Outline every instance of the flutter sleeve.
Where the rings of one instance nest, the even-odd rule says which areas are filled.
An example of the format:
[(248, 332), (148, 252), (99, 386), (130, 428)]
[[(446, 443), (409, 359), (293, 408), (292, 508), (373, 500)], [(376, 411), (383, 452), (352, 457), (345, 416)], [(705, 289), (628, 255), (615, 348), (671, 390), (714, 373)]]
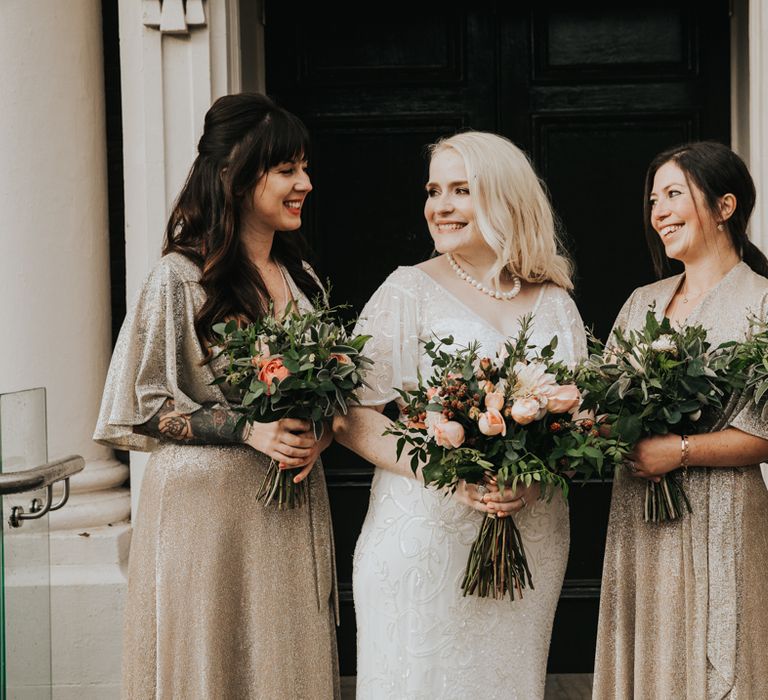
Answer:
[(606, 343), (610, 346), (614, 331), (618, 328), (622, 328), (624, 331), (629, 330), (635, 305), (639, 297), (641, 287), (633, 291), (629, 298), (625, 301), (614, 322)]
[(169, 398), (174, 400), (176, 410), (182, 413), (191, 413), (201, 408), (202, 403), (227, 404), (218, 386), (209, 386), (214, 377), (209, 364), (203, 364), (204, 355), (194, 329), (195, 300), (202, 292), (196, 282), (186, 279), (168, 258), (163, 258), (148, 277), (133, 308), (126, 317), (119, 335), (109, 368), (94, 438), (98, 442), (117, 449), (149, 451), (156, 447), (157, 439), (132, 432), (133, 427), (147, 422)]
[(398, 268), (379, 288), (365, 305), (355, 329), (355, 334), (364, 334), (372, 336), (363, 351), (375, 364), (366, 374), (365, 380), (370, 387), (364, 387), (357, 393), (362, 405), (381, 405), (400, 397), (394, 389), (399, 388), (407, 390), (416, 388), (418, 371), (420, 328), (420, 308), (417, 290), (407, 268)]
[(586, 332), (581, 315), (573, 299), (564, 289), (557, 287), (556, 292), (557, 326), (566, 332), (560, 335), (556, 355), (569, 366), (573, 367), (587, 357), (587, 345)]

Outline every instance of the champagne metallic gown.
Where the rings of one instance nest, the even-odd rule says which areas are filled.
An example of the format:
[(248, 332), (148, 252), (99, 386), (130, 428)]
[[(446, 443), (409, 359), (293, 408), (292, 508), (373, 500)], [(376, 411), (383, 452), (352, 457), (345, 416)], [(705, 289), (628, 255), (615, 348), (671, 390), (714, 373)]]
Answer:
[[(247, 446), (187, 446), (134, 434), (133, 426), (149, 421), (167, 398), (173, 398), (179, 412), (194, 412), (202, 403), (229, 404), (217, 385), (210, 385), (218, 364), (200, 365), (203, 356), (192, 322), (204, 299), (197, 267), (181, 254), (163, 256), (144, 285), (137, 306), (128, 314), (114, 351), (94, 439), (113, 448), (152, 451), (142, 485), (138, 513), (134, 519), (124, 631), (123, 698), (134, 700), (282, 698), (314, 700), (339, 697), (335, 631), (335, 589), (333, 547), (327, 491), (320, 462), (316, 464), (309, 479), (310, 500), (304, 508), (281, 512), (256, 501), (256, 494), (270, 459)], [(298, 288), (289, 279), (294, 299), (307, 303)]]
[[(768, 607), (765, 584), (768, 573), (768, 492), (757, 466), (725, 468), (690, 468), (686, 488), (694, 512), (672, 523), (648, 524), (641, 519), (645, 482), (619, 473), (614, 483), (604, 566), (593, 696), (601, 700), (611, 698), (646, 700), (768, 698)], [(768, 313), (768, 279), (758, 276), (744, 263), (736, 265), (687, 318), (687, 323), (704, 325), (713, 344), (745, 338), (750, 310), (765, 319)], [(642, 327), (649, 304), (655, 301), (658, 316), (663, 313), (682, 280), (679, 275), (636, 290), (624, 306), (614, 325), (629, 328)], [(768, 439), (768, 426), (754, 409), (738, 397), (727, 406), (724, 424), (754, 435)]]

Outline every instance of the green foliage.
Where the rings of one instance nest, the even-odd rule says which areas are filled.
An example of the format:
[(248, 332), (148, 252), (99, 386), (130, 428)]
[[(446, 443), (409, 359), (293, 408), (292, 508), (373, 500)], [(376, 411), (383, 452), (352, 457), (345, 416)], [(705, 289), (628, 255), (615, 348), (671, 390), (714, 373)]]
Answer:
[[(659, 322), (651, 305), (642, 328), (628, 331), (617, 327), (606, 345), (594, 337), (590, 337), (588, 358), (577, 371), (576, 380), (583, 397), (583, 407), (599, 416), (619, 442), (627, 447), (616, 452), (618, 458), (641, 438), (673, 432), (680, 435), (707, 432), (721, 415), (724, 405), (733, 392), (743, 390), (748, 366), (752, 360), (738, 343), (730, 342), (714, 347), (708, 342), (706, 329), (697, 324), (674, 328), (667, 317)], [(657, 522), (679, 518), (690, 505), (680, 476), (673, 472), (664, 476), (658, 485), (648, 481), (644, 506), (645, 520)]]
[[(231, 385), (240, 392), (241, 402), (236, 408), (248, 422), (271, 422), (287, 416), (312, 421), (318, 430), (320, 424), (337, 413), (346, 413), (350, 404), (356, 402), (355, 391), (365, 384), (364, 374), (373, 362), (361, 353), (370, 336), (363, 335), (351, 336), (351, 322), (343, 323), (339, 316), (340, 307), (330, 307), (320, 298), (310, 310), (302, 311), (290, 303), (281, 319), (268, 315), (256, 322), (241, 327), (235, 320), (216, 324), (212, 329), (219, 340), (217, 356), (226, 358), (227, 362), (222, 375), (215, 378), (214, 383)], [(270, 380), (269, 368), (278, 370)]]
[(611, 427), (612, 433), (626, 443), (633, 444), (643, 437), (670, 433), (690, 434), (705, 431), (717, 418), (731, 392), (743, 387), (743, 378), (734, 365), (733, 343), (712, 348), (706, 337), (706, 330), (698, 324), (675, 329), (666, 317), (659, 322), (652, 307), (647, 313), (644, 328), (628, 331), (617, 328), (606, 346), (594, 336), (590, 337), (589, 358), (578, 369), (576, 380), (583, 396), (583, 408), (601, 416)]
[[(482, 356), (479, 344), (473, 341), (466, 346), (455, 346), (453, 337), (435, 338), (425, 344), (424, 351), (431, 360), (432, 372), (428, 381), (419, 376), (417, 388), (411, 391), (399, 390), (402, 406), (402, 417), (386, 432), (398, 436), (398, 458), (408, 444), (414, 470), (421, 466), (426, 485), (455, 490), (460, 480), (480, 484), (486, 476), (495, 476), (501, 488), (540, 483), (547, 499), (558, 489), (567, 494), (570, 479), (575, 475), (583, 479), (601, 475), (621, 459), (622, 450), (628, 448), (616, 439), (600, 436), (591, 419), (574, 419), (573, 412), (553, 413), (546, 411), (546, 398), (539, 417), (526, 425), (516, 422), (511, 411), (517, 399), (532, 397), (518, 385), (518, 373), (525, 367), (538, 363), (545, 369), (551, 385), (574, 384), (574, 370), (553, 359), (558, 340), (556, 335), (545, 347), (537, 349), (530, 342), (533, 318), (531, 314), (522, 317), (518, 334), (506, 343), (503, 351), (492, 358)], [(507, 434), (486, 435), (479, 429), (478, 416), (486, 410), (484, 402), (489, 388), (504, 395), (503, 415)], [(425, 423), (436, 419), (433, 414), (442, 414), (442, 419), (459, 423), (464, 430), (465, 440), (459, 448), (439, 446)]]

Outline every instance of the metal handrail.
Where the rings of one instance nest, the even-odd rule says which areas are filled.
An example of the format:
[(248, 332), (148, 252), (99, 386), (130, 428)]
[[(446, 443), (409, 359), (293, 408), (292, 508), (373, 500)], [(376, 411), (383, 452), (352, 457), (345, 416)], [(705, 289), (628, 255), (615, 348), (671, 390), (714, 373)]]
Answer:
[[(0, 474), (0, 495), (15, 494), (38, 490), (42, 488), (46, 488), (46, 498), (44, 503), (35, 497), (30, 504), (28, 513), (20, 506), (12, 506), (9, 524), (14, 529), (22, 526), (24, 520), (39, 519), (49, 512), (57, 510), (64, 506), (69, 498), (70, 490), (69, 478), (84, 469), (85, 461), (81, 456), (74, 455), (54, 461), (30, 470)], [(53, 504), (53, 484), (63, 480), (63, 493), (58, 503)]]
[(19, 493), (36, 490), (53, 484), (58, 481), (68, 478), (82, 470), (85, 464), (83, 457), (77, 455), (73, 455), (24, 471), (12, 472), (0, 474), (0, 495)]

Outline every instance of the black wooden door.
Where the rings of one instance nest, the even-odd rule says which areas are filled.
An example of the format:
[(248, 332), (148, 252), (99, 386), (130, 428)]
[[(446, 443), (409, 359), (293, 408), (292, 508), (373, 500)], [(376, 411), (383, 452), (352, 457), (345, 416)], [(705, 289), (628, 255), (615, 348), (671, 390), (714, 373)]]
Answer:
[[(439, 137), (467, 128), (501, 132), (528, 152), (549, 188), (578, 268), (576, 299), (585, 322), (604, 338), (623, 301), (635, 287), (653, 280), (642, 231), (642, 177), (649, 160), (660, 150), (687, 140), (710, 138), (729, 143), (729, 35), (728, 2), (645, 1), (560, 3), (513, 2), (374, 4), (366, 17), (334, 9), (334, 3), (315, 3), (299, 12), (291, 4), (269, 0), (266, 15), (267, 91), (305, 120), (313, 137), (312, 174), (315, 187), (308, 206), (306, 226), (321, 274), (332, 281), (334, 302), (350, 302), (358, 312), (372, 292), (397, 265), (413, 264), (428, 257), (432, 247), (422, 215), (426, 169), (425, 146)], [(571, 490), (572, 544), (566, 579), (555, 623), (549, 666), (551, 672), (589, 672), (592, 668), (610, 483), (595, 483)], [(355, 674), (355, 630), (351, 588), (351, 556), (367, 506), (371, 466), (335, 445), (325, 458), (334, 519), (342, 609), (339, 637), (342, 675)]]

